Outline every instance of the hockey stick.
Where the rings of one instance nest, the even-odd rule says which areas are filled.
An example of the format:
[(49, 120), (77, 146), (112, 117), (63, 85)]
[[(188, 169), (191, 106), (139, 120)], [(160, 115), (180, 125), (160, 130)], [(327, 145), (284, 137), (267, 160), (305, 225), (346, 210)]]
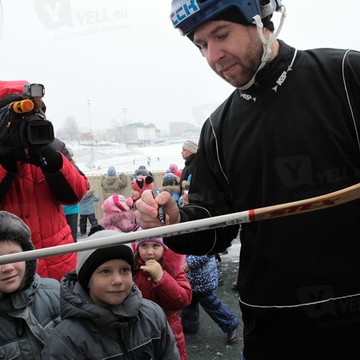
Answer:
[(324, 195), (297, 201), (229, 214), (208, 218), (143, 230), (139, 232), (121, 233), (117, 235), (91, 240), (28, 251), (20, 253), (4, 255), (0, 256), (0, 264), (11, 263), (81, 251), (112, 246), (118, 244), (134, 242), (145, 239), (150, 239), (156, 237), (166, 237), (233, 225), (283, 217), (292, 215), (296, 215), (328, 208), (346, 203), (360, 198), (360, 183), (355, 185), (333, 192)]

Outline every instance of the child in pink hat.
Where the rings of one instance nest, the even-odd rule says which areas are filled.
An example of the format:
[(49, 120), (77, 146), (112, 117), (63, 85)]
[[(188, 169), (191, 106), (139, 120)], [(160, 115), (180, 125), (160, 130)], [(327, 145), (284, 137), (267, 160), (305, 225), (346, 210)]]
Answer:
[(176, 254), (165, 245), (162, 238), (151, 238), (132, 244), (135, 255), (135, 272), (134, 281), (142, 292), (144, 298), (154, 301), (163, 308), (171, 328), (175, 336), (180, 355), (180, 360), (186, 360), (186, 345), (180, 317), (178, 312), (190, 304), (192, 296), (192, 291), (190, 285), (182, 268), (185, 259), (184, 255)]
[(102, 209), (104, 213), (104, 217), (100, 220), (99, 224), (105, 229), (110, 230), (114, 230), (124, 232), (128, 232), (132, 231), (136, 229), (135, 214), (133, 207), (133, 200), (130, 198), (125, 198), (123, 195), (115, 194), (110, 196), (104, 201), (102, 205)]

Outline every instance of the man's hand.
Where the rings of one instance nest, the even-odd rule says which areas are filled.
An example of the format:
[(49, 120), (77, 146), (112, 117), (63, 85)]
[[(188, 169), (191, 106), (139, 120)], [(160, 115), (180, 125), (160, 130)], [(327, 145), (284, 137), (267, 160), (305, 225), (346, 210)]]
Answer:
[(180, 222), (180, 215), (178, 206), (171, 196), (169, 192), (162, 192), (154, 199), (151, 190), (145, 190), (140, 199), (136, 203), (136, 221), (139, 226), (144, 229), (157, 227), (161, 226), (160, 222), (158, 218), (158, 207), (162, 205), (165, 212), (166, 218), (166, 224), (174, 224)]

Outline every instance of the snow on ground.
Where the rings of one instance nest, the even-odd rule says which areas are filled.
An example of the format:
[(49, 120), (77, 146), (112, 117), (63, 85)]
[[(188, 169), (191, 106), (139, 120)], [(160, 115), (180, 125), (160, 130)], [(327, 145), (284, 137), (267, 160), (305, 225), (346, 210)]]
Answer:
[(176, 143), (139, 147), (127, 147), (123, 144), (108, 144), (93, 146), (79, 145), (75, 143), (67, 142), (67, 146), (73, 150), (75, 160), (82, 171), (87, 175), (99, 175), (105, 173), (109, 166), (114, 166), (118, 172), (132, 172), (142, 165), (153, 172), (160, 171), (166, 171), (171, 163), (176, 163), (181, 170), (184, 165), (184, 161), (181, 155), (183, 140)]
[(237, 238), (233, 240), (231, 245), (224, 254), (221, 254), (221, 257), (224, 262), (238, 263), (239, 262), (240, 246), (241, 248), (239, 237), (237, 237)]

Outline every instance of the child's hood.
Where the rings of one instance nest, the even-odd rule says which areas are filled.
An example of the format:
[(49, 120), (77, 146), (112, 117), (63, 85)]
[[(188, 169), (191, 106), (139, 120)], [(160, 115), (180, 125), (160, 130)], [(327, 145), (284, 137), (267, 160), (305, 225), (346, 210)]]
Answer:
[(119, 316), (123, 321), (126, 324), (138, 316), (139, 311), (142, 299), (141, 293), (135, 285), (135, 283), (129, 294), (122, 304), (109, 308), (105, 308), (93, 303), (88, 293), (78, 282), (76, 272), (74, 271), (65, 275), (62, 280), (60, 293), (62, 310), (61, 313), (62, 320), (69, 319), (74, 319), (87, 320), (90, 325), (95, 330), (107, 328), (111, 328), (119, 323)]

